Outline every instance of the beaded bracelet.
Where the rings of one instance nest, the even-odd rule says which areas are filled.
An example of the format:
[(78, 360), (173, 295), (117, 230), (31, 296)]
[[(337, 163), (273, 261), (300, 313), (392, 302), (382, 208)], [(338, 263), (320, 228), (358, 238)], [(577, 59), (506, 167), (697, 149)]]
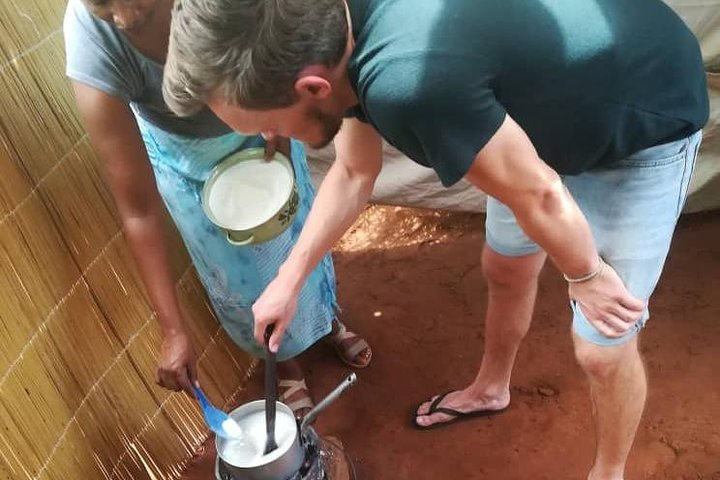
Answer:
[(572, 278), (563, 273), (564, 279), (569, 283), (581, 283), (589, 281), (602, 274), (606, 264), (599, 255), (598, 258), (598, 267), (593, 271), (581, 277), (576, 278)]

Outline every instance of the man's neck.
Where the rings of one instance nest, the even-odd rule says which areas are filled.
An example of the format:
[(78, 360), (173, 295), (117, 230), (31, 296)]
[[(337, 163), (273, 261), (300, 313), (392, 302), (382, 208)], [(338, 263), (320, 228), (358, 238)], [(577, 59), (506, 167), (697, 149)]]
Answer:
[(345, 2), (345, 6), (348, 29), (347, 36), (347, 40), (345, 52), (340, 62), (334, 69), (334, 77), (337, 79), (334, 87), (338, 93), (338, 100), (344, 112), (345, 111), (358, 104), (359, 101), (355, 90), (349, 77), (348, 65), (353, 53), (355, 46), (352, 27), (353, 27), (352, 20), (347, 2)]
[(349, 77), (348, 69), (347, 67), (349, 58), (343, 58), (339, 65), (334, 68), (334, 76), (333, 87), (336, 93), (336, 101), (340, 108), (344, 111), (358, 104), (359, 101), (355, 90)]

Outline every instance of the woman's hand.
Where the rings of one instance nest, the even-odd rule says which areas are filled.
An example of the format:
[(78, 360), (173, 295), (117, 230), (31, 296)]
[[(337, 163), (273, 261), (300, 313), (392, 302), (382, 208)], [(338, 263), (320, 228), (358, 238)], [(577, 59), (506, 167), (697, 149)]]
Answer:
[(197, 384), (196, 355), (190, 339), (185, 330), (166, 333), (162, 342), (160, 359), (156, 375), (156, 383), (165, 388), (174, 391), (183, 390), (193, 396), (192, 386)]
[(270, 160), (273, 158), (276, 152), (283, 154), (286, 158), (291, 159), (291, 143), (289, 138), (280, 136), (272, 135), (274, 136), (263, 136), (266, 142), (265, 149), (265, 159)]

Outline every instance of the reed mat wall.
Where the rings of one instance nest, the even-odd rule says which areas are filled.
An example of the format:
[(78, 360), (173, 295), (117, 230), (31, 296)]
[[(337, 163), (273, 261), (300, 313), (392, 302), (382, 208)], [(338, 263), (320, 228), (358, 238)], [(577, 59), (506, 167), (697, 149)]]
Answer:
[[(101, 175), (101, 166), (78, 119), (70, 86), (64, 74), (64, 56), (61, 26), (66, 0), (0, 0), (0, 480), (177, 479), (185, 463), (208, 436), (196, 402), (183, 394), (170, 394), (153, 383), (160, 342), (160, 332), (121, 231), (118, 217)], [(179, 237), (168, 220), (178, 292), (190, 322), (204, 388), (216, 404), (229, 406), (245, 385), (254, 363), (227, 339), (214, 317)]]

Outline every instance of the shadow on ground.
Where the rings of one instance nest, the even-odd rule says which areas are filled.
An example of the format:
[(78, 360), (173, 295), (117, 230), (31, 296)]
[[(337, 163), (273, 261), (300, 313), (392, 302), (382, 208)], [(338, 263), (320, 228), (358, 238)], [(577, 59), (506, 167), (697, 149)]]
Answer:
[[(366, 336), (374, 348), (373, 364), (359, 373), (359, 384), (321, 416), (317, 426), (320, 433), (340, 437), (354, 460), (359, 479), (384, 480), (491, 479), (495, 480), (584, 479), (593, 455), (593, 434), (585, 382), (572, 354), (566, 286), (550, 265), (542, 274), (539, 297), (531, 331), (520, 352), (512, 384), (512, 407), (501, 416), (462, 423), (440, 430), (422, 433), (410, 427), (411, 410), (426, 397), (464, 385), (472, 379), (483, 348), (483, 316), (486, 292), (479, 265), (483, 234), (482, 215), (452, 214), (374, 206), (343, 241), (335, 255), (343, 320)], [(716, 480), (720, 478), (720, 374), (720, 213), (685, 216), (681, 221), (664, 274), (651, 307), (652, 316), (641, 342), (651, 384), (649, 401), (628, 468), (626, 479), (671, 479)], [(317, 345), (304, 357), (309, 383), (317, 398), (331, 390), (348, 372), (325, 345)], [(183, 480), (211, 479), (214, 454), (209, 441), (206, 453), (191, 464)], [(261, 368), (248, 391), (248, 399), (261, 395)]]

